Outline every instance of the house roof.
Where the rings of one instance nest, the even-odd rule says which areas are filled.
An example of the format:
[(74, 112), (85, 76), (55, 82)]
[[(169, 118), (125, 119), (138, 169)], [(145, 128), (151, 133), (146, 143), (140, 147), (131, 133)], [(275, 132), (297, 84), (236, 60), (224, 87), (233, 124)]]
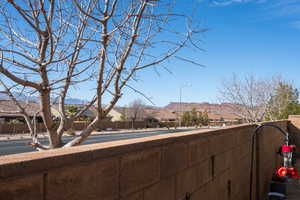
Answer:
[(212, 120), (220, 120), (222, 118), (225, 120), (234, 120), (239, 119), (241, 118), (237, 115), (232, 113), (209, 113), (208, 111), (208, 118)]
[[(117, 116), (121, 116), (121, 114), (118, 109), (113, 108), (113, 110), (112, 108), (108, 114), (108, 116), (112, 117)], [(91, 113), (89, 115), (93, 116), (94, 118), (97, 114), (97, 107), (95, 106), (91, 106), (88, 111)]]
[[(197, 111), (207, 111), (209, 119), (218, 120), (222, 118), (226, 120), (235, 120), (240, 118), (238, 115), (233, 113), (230, 104), (213, 104), (203, 103), (199, 104), (193, 103), (184, 103), (182, 107), (183, 107), (182, 111), (191, 111), (192, 108), (196, 108)], [(145, 113), (145, 117), (152, 117), (160, 120), (175, 119), (179, 116), (171, 109), (179, 105), (176, 103), (170, 103), (169, 109), (165, 108), (158, 109), (156, 108), (145, 108), (143, 109)], [(18, 111), (17, 107), (12, 100), (0, 100), (0, 116), (21, 116), (18, 114), (9, 114), (8, 112), (11, 112)], [(35, 102), (19, 102), (25, 109), (29, 116), (32, 116), (40, 110), (40, 105)], [(90, 117), (95, 117), (96, 113), (96, 107), (91, 105), (91, 108), (86, 111), (83, 115)], [(110, 112), (113, 112), (110, 116), (118, 114), (120, 116), (124, 108), (120, 107), (116, 107)], [(59, 105), (55, 104), (52, 109), (53, 115), (58, 116), (57, 110)], [(80, 109), (85, 105), (81, 105), (75, 105)], [(1, 111), (7, 112), (7, 113), (1, 113)], [(74, 104), (69, 104), (72, 105)]]
[[(19, 114), (12, 114), (9, 112), (17, 112), (19, 111), (18, 108), (13, 101), (9, 100), (0, 100), (0, 116), (19, 116)], [(20, 101), (19, 103), (25, 110), (28, 114), (30, 116), (32, 116), (40, 110), (40, 107), (38, 103), (34, 102), (22, 102)]]
[(177, 115), (173, 112), (171, 110), (163, 109), (147, 109), (145, 110), (147, 114), (151, 117), (155, 118), (159, 120), (176, 119), (177, 117)]
[[(10, 100), (0, 100), (0, 117), (7, 116), (20, 116), (20, 114), (12, 114), (8, 112), (14, 112), (18, 111), (18, 109), (14, 102)], [(28, 114), (30, 116), (32, 116), (40, 110), (40, 106), (38, 103), (34, 102), (25, 102), (19, 101), (20, 104), (25, 110)], [(91, 106), (90, 109), (86, 110), (83, 115), (89, 117), (95, 117), (97, 111), (95, 106)], [(59, 116), (58, 111), (58, 104), (55, 104), (51, 106), (52, 108), (52, 114), (55, 116)], [(70, 105), (74, 105), (75, 106), (79, 109), (81, 109), (86, 105), (82, 104), (67, 104), (66, 106)], [(116, 115), (118, 111), (112, 110), (109, 114), (112, 112)]]

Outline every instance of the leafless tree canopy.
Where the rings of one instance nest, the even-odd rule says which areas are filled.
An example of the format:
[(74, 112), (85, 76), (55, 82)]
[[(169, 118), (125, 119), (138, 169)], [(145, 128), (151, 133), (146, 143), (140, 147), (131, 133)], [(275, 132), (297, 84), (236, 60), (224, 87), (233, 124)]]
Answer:
[[(122, 89), (126, 87), (136, 90), (129, 85), (138, 71), (158, 65), (167, 60), (175, 57), (189, 62), (189, 58), (183, 58), (177, 55), (182, 50), (187, 47), (198, 49), (197, 36), (205, 30), (195, 29), (192, 18), (182, 13), (175, 13), (173, 1), (145, 0), (75, 0), (71, 1), (59, 0), (25, 0), (21, 1), (5, 0), (0, 2), (0, 49), (1, 61), (0, 65), (1, 93), (5, 93), (14, 101), (18, 108), (16, 112), (24, 117), (31, 131), (34, 146), (40, 149), (47, 149), (72, 146), (81, 144), (104, 118), (122, 96)], [(49, 146), (44, 146), (38, 142), (33, 122), (16, 98), (16, 94), (24, 94), (28, 96), (38, 96), (40, 103), (40, 112), (49, 136)], [(94, 103), (98, 109), (98, 115), (79, 136), (67, 144), (63, 144), (61, 139), (65, 125), (80, 115)], [(83, 84), (89, 83), (93, 85), (94, 96), (87, 105), (71, 118), (67, 116), (65, 108), (65, 99), (74, 88), (79, 88)], [(58, 97), (60, 118), (58, 124), (52, 119), (51, 109), (54, 109), (51, 100)], [(102, 101), (104, 95), (110, 95), (111, 100), (105, 107)], [(175, 26), (176, 22), (181, 24), (179, 29)]]
[(146, 107), (142, 100), (138, 99), (137, 99), (133, 101), (129, 104), (126, 114), (126, 118), (129, 122), (130, 121), (134, 122), (138, 120), (142, 120), (142, 121), (147, 118), (148, 115), (147, 114), (145, 110)]
[(237, 114), (248, 122), (258, 122), (263, 120), (265, 115), (268, 111), (269, 107), (269, 103), (271, 99), (274, 95), (275, 91), (278, 81), (274, 78), (270, 80), (257, 78), (252, 75), (247, 76), (243, 79), (238, 78), (235, 74), (230, 79), (224, 80), (222, 84), (222, 88), (220, 90), (220, 94), (222, 102), (227, 102), (231, 103), (234, 110)]

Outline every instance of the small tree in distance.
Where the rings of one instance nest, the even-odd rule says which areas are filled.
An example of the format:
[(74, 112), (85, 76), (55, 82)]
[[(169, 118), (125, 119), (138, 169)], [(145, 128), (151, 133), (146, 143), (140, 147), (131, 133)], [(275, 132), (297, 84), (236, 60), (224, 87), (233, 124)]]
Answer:
[(192, 120), (190, 119), (192, 119), (191, 116), (190, 112), (189, 111), (185, 111), (182, 116), (181, 119), (181, 120), (186, 126), (190, 124)]
[(272, 97), (269, 102), (269, 108), (265, 118), (267, 120), (276, 120), (287, 119), (289, 115), (295, 115), (300, 114), (300, 106), (298, 101), (299, 97), (299, 93), (298, 90), (293, 87), (292, 84), (289, 84), (282, 81), (280, 81), (275, 89), (275, 93)]
[(196, 108), (193, 108), (190, 113), (191, 113), (191, 119), (192, 125), (197, 125), (199, 122), (199, 116), (197, 111)]
[(209, 123), (209, 118), (207, 110), (206, 112), (205, 110), (202, 114), (202, 125), (203, 125), (207, 126)]
[(183, 113), (181, 120), (183, 122), (187, 125), (199, 126), (204, 125), (208, 125), (209, 120), (208, 113), (206, 111), (202, 112), (197, 111), (196, 108), (194, 108), (190, 111), (187, 111)]
[(70, 118), (72, 118), (74, 115), (75, 117), (75, 115), (78, 111), (78, 110), (77, 106), (73, 105), (68, 105), (66, 109), (67, 116)]
[(131, 121), (132, 123), (132, 128), (134, 128), (134, 124), (137, 120), (144, 121), (145, 118), (146, 120), (147, 114), (145, 111), (145, 105), (142, 100), (138, 99), (135, 100), (128, 104), (129, 105), (127, 109), (126, 114), (127, 121)]
[(197, 124), (201, 126), (205, 125), (204, 126), (208, 125), (209, 119), (207, 111), (203, 111), (205, 112), (200, 112), (198, 113), (198, 117)]

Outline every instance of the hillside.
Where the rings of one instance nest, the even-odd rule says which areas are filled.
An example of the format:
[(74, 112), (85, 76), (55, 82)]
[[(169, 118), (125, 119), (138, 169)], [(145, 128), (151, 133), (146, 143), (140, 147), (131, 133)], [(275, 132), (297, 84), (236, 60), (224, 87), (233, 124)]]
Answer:
[(190, 103), (182, 102), (180, 107), (180, 103), (178, 102), (171, 102), (166, 106), (163, 108), (166, 109), (174, 111), (182, 111), (182, 112), (186, 111), (190, 111), (194, 108), (198, 111), (202, 111), (200, 112), (206, 111), (212, 113), (235, 113), (233, 107), (233, 105), (229, 103), (215, 104), (205, 103), (207, 102), (201, 103)]

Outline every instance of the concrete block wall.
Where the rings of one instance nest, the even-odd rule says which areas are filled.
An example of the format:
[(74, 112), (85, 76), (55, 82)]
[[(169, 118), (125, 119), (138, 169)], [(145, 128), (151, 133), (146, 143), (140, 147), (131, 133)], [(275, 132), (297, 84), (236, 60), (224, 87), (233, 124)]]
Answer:
[[(162, 126), (165, 127), (175, 127), (177, 123), (173, 122), (165, 122), (161, 123), (155, 122), (152, 123), (143, 121), (138, 121), (133, 123), (131, 122), (116, 122), (106, 121), (98, 124), (98, 129), (103, 129), (103, 130), (108, 128), (117, 129), (129, 129), (133, 128), (137, 129), (146, 128), (154, 128)], [(24, 124), (9, 124), (5, 123), (7, 124), (0, 124), (0, 134), (20, 134), (29, 133), (28, 125)], [(65, 129), (71, 128), (78, 131), (82, 130), (86, 128), (88, 124), (88, 122), (82, 121), (77, 121), (72, 124), (73, 125), (68, 127)], [(46, 130), (45, 126), (41, 123), (37, 123), (37, 131), (40, 132), (45, 132)]]
[[(241, 125), (224, 129), (208, 131), (196, 131), (157, 136), (98, 144), (86, 145), (64, 149), (54, 150), (46, 152), (34, 152), (0, 157), (0, 199), (11, 200), (17, 199), (44, 200), (156, 200), (244, 200), (249, 199), (249, 182), (251, 138), (256, 125)], [(260, 146), (259, 152), (260, 156), (258, 169), (261, 175), (259, 189), (262, 196), (266, 191), (268, 182), (277, 164), (275, 146), (282, 144), (281, 135), (274, 130), (263, 129), (258, 142)], [(286, 130), (288, 121), (273, 122)]]
[[(271, 179), (273, 174), (280, 165), (281, 167), (282, 157), (276, 153), (284, 142), (285, 136), (280, 132), (272, 127), (264, 127), (258, 134), (258, 158), (257, 163), (255, 163), (259, 170), (254, 172), (259, 179), (256, 183), (259, 189), (260, 199), (262, 200), (266, 199), (265, 195), (269, 189), (269, 184), (268, 184)], [(285, 121), (286, 122), (279, 122), (273, 123), (285, 131), (289, 130), (288, 129), (289, 122)]]
[(296, 145), (297, 146), (299, 147), (297, 150), (298, 150), (298, 154), (300, 155), (300, 119), (300, 115), (290, 115), (289, 118), (290, 122), (288, 128), (289, 128), (289, 132), (293, 133), (292, 134), (293, 141)]

